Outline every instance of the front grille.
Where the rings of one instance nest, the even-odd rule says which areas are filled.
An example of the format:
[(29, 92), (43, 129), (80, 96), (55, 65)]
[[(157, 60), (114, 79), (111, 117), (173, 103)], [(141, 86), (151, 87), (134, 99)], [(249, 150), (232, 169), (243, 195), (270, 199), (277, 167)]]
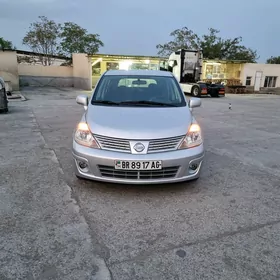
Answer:
[[(102, 149), (107, 150), (117, 151), (129, 153), (131, 152), (130, 145), (130, 140), (126, 139), (109, 137), (108, 136), (94, 135), (95, 137)], [(177, 136), (175, 137), (165, 138), (149, 140), (142, 140), (145, 141), (149, 141), (148, 153), (154, 153), (164, 151), (171, 151), (177, 149), (177, 148), (179, 144), (182, 140), (184, 136)], [(138, 141), (141, 142), (141, 140)], [(135, 141), (137, 140), (132, 140)]]
[(100, 145), (102, 149), (116, 151), (120, 151), (130, 153), (130, 147), (129, 140), (117, 138), (110, 137), (98, 135), (94, 135), (95, 139), (97, 140)]
[(175, 150), (183, 138), (185, 136), (179, 136), (175, 137), (167, 138), (151, 140), (149, 144), (148, 153), (158, 152), (162, 151)]
[(163, 168), (160, 170), (147, 170), (143, 171), (125, 170), (116, 170), (114, 167), (110, 166), (99, 165), (98, 167), (102, 177), (113, 178), (132, 180), (149, 180), (158, 179), (173, 178), (175, 177), (177, 173), (179, 168), (178, 166), (174, 167), (167, 167)]

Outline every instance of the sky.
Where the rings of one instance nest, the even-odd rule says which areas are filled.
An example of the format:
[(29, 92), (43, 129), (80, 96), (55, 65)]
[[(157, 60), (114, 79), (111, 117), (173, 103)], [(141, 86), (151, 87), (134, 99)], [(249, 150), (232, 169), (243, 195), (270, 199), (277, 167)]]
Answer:
[(280, 15), (280, 0), (237, 0), (233, 1), (219, 0), (201, 0), (197, 1), (183, 0), (143, 0), (139, 1), (125, 0), (0, 0), (0, 37), (13, 42), (17, 49), (28, 50), (26, 46), (22, 46), (22, 39), (28, 30), (31, 23), (37, 20), (39, 15), (43, 15), (60, 23), (68, 21), (76, 23), (90, 32), (99, 34), (104, 45), (98, 53), (137, 55), (157, 55), (156, 44), (169, 42), (171, 38), (169, 35), (173, 30), (187, 27), (199, 35), (205, 34), (210, 27), (220, 30), (220, 35), (225, 38), (243, 37), (243, 44), (247, 47), (257, 50), (260, 57), (258, 62), (264, 62), (271, 56), (280, 56)]

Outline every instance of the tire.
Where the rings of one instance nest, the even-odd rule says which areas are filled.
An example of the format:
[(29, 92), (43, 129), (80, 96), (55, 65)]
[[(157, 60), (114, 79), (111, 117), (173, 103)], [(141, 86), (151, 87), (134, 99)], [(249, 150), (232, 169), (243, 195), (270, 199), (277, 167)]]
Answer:
[(198, 86), (193, 86), (191, 90), (191, 95), (195, 97), (200, 97), (200, 87)]
[(7, 114), (9, 110), (7, 109), (9, 108), (4, 108), (6, 109), (0, 109), (0, 113), (4, 113)]

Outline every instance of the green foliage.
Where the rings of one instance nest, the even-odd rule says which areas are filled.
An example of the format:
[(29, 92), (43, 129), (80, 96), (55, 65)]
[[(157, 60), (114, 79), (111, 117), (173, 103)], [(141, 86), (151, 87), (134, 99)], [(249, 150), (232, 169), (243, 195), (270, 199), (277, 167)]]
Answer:
[(251, 49), (241, 45), (242, 40), (241, 36), (233, 39), (224, 39), (219, 36), (220, 31), (213, 28), (209, 28), (209, 33), (204, 35), (200, 37), (191, 30), (186, 27), (181, 28), (183, 29), (178, 29), (172, 32), (170, 35), (173, 39), (167, 43), (162, 45), (160, 44), (155, 47), (158, 49), (158, 54), (162, 56), (167, 56), (171, 53), (177, 50), (182, 48), (189, 49), (199, 49), (203, 50), (203, 54), (205, 58), (212, 59), (239, 60), (243, 60), (247, 62), (255, 62), (258, 57), (257, 52)]
[(100, 36), (97, 34), (89, 34), (87, 30), (74, 23), (70, 22), (66, 22), (62, 28), (62, 31), (60, 35), (61, 39), (61, 49), (65, 55), (70, 55), (73, 53), (80, 53), (93, 54), (97, 53), (100, 47), (104, 46), (103, 42), (100, 40)]
[(168, 56), (173, 52), (183, 48), (188, 49), (198, 49), (200, 46), (200, 40), (197, 34), (196, 34), (191, 30), (186, 27), (181, 28), (183, 29), (177, 29), (170, 33), (170, 36), (173, 37), (173, 40), (168, 42), (168, 43), (163, 44), (159, 44), (155, 47), (159, 50), (158, 53), (159, 55), (164, 56)]
[(203, 35), (201, 42), (200, 47), (203, 51), (204, 57), (210, 59), (214, 59), (237, 60), (243, 60), (247, 62), (255, 62), (258, 57), (256, 52), (251, 49), (241, 45), (242, 37), (237, 37), (233, 39), (223, 39), (218, 35), (221, 31), (211, 28), (209, 30), (209, 34)]
[(29, 30), (23, 39), (23, 44), (28, 46), (34, 52), (42, 54), (40, 58), (43, 65), (51, 65), (53, 61), (52, 56), (58, 54), (59, 50), (59, 43), (58, 41), (60, 33), (61, 25), (56, 23), (52, 20), (50, 20), (44, 16), (39, 16), (39, 21), (31, 23)]
[(280, 64), (280, 56), (274, 57), (273, 56), (271, 57), (268, 59), (267, 59), (266, 63), (269, 64)]
[(0, 50), (4, 50), (7, 49), (11, 50), (15, 50), (15, 48), (12, 43), (11, 41), (6, 40), (2, 37), (0, 37)]
[(39, 20), (37, 22), (31, 23), (29, 30), (23, 39), (23, 44), (28, 46), (33, 52), (43, 54), (39, 57), (43, 65), (51, 65), (54, 60), (51, 56), (58, 55), (64, 55), (71, 56), (72, 53), (81, 53), (92, 54), (96, 53), (103, 44), (98, 34), (89, 34), (87, 30), (72, 22), (67, 22), (62, 25), (55, 22), (56, 21), (50, 20), (44, 16), (38, 16)]

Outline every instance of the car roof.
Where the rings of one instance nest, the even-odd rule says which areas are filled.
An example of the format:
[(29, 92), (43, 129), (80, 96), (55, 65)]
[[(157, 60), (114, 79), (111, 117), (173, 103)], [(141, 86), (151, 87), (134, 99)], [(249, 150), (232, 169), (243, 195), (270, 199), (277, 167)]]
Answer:
[(155, 70), (109, 70), (104, 73), (105, 76), (113, 75), (115, 76), (119, 75), (130, 76), (136, 76), (134, 75), (141, 76), (157, 76), (172, 77), (172, 76), (171, 72), (167, 71)]

